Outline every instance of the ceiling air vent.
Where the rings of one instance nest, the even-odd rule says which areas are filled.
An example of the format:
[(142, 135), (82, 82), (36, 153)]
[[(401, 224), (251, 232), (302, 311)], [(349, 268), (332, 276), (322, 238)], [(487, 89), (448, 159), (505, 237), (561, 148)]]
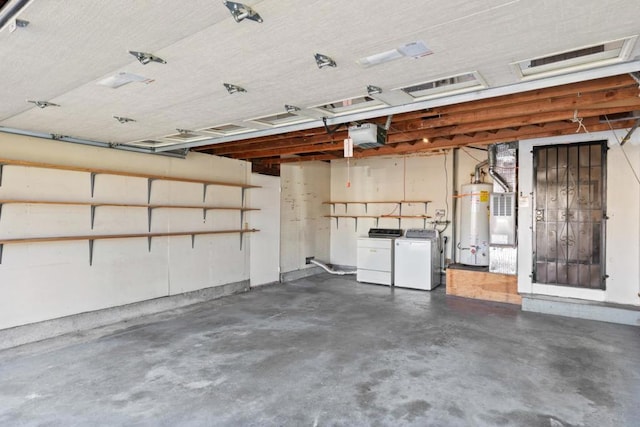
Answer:
[(420, 100), (435, 97), (452, 95), (465, 92), (482, 89), (486, 88), (486, 84), (477, 72), (472, 72), (461, 74), (425, 82), (405, 87), (399, 89), (417, 100)]
[(300, 123), (311, 120), (310, 118), (300, 116), (291, 112), (283, 112), (277, 114), (261, 117), (249, 120), (258, 123), (276, 127), (281, 126)]
[(210, 138), (204, 135), (194, 133), (190, 131), (182, 130), (184, 131), (179, 131), (179, 133), (166, 136), (162, 137), (165, 139), (177, 142), (191, 142), (203, 140)]
[(360, 96), (357, 97), (336, 101), (313, 107), (313, 108), (327, 112), (336, 115), (358, 112), (367, 111), (388, 106), (383, 102), (368, 96)]
[(155, 148), (173, 145), (177, 143), (175, 142), (174, 142), (154, 140), (146, 139), (148, 140), (143, 140), (131, 142), (124, 144), (125, 145), (129, 145), (139, 147), (151, 148)]
[(637, 38), (636, 36), (626, 38), (580, 48), (568, 51), (561, 52), (522, 61), (512, 64), (522, 79), (543, 77), (551, 75), (567, 73), (611, 64), (624, 61), (628, 59)]
[(231, 124), (225, 124), (198, 130), (198, 132), (202, 132), (211, 133), (219, 135), (232, 135), (251, 131), (254, 129), (247, 128), (239, 125)]

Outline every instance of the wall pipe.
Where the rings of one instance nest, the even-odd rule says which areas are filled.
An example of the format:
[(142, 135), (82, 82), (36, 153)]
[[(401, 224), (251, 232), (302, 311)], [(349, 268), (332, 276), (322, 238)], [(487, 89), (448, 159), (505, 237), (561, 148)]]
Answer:
[(348, 271), (334, 270), (327, 265), (321, 262), (314, 259), (310, 259), (309, 262), (318, 266), (322, 268), (326, 271), (331, 274), (338, 275), (352, 275), (357, 273), (357, 271)]
[(488, 159), (479, 163), (475, 166), (474, 175), (474, 184), (478, 184), (482, 183), (481, 176), (481, 169), (489, 164), (489, 163)]
[(459, 151), (458, 147), (453, 149), (452, 164), (452, 184), (451, 201), (452, 205), (451, 220), (451, 240), (452, 244), (450, 245), (452, 253), (451, 256), (452, 263), (457, 263), (457, 254), (456, 250), (457, 238), (457, 211), (458, 189), (457, 191), (458, 183), (458, 163)]

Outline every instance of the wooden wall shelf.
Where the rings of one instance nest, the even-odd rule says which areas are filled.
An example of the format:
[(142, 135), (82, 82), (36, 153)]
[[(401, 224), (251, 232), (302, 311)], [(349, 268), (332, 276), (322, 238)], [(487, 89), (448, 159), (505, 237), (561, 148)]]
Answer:
[(89, 243), (89, 264), (92, 265), (94, 240), (137, 238), (146, 237), (149, 243), (149, 252), (151, 249), (151, 238), (156, 237), (191, 236), (193, 249), (195, 242), (195, 236), (200, 235), (229, 234), (240, 233), (241, 240), (245, 233), (259, 232), (259, 229), (238, 229), (236, 230), (222, 230), (200, 231), (169, 232), (165, 233), (137, 233), (104, 235), (91, 235), (69, 236), (36, 237), (26, 238), (0, 239), (0, 263), (2, 263), (2, 254), (4, 244), (15, 244), (40, 243), (70, 241), (78, 241), (87, 240)]
[(344, 218), (349, 218), (355, 220), (355, 226), (357, 230), (357, 224), (358, 218), (371, 218), (376, 219), (376, 226), (377, 228), (380, 219), (390, 218), (398, 220), (398, 228), (400, 228), (401, 220), (404, 219), (423, 219), (423, 228), (426, 228), (426, 220), (431, 218), (431, 216), (425, 215), (325, 215), (324, 217), (336, 219), (336, 227), (338, 227), (339, 219)]
[[(333, 215), (325, 215), (325, 217), (336, 219), (336, 227), (338, 227), (340, 218), (351, 218), (355, 220), (355, 226), (357, 231), (357, 224), (358, 218), (375, 218), (377, 228), (380, 218), (389, 218), (398, 219), (398, 228), (400, 228), (402, 218), (403, 219), (423, 219), (423, 227), (426, 228), (426, 220), (432, 217), (427, 215), (426, 214), (428, 205), (432, 201), (424, 200), (388, 200), (386, 201), (326, 201), (322, 203), (325, 204), (332, 205)], [(346, 207), (350, 204), (357, 204), (364, 205), (365, 213), (367, 213), (369, 204), (394, 204), (399, 206), (399, 215), (351, 215), (347, 214), (348, 208)], [(407, 204), (424, 204), (424, 215), (402, 215), (402, 206)], [(335, 215), (335, 205), (345, 205), (345, 214)]]
[[(245, 212), (259, 209), (244, 207), (245, 190), (261, 187), (249, 184), (168, 176), (162, 175), (127, 172), (97, 168), (87, 168), (0, 158), (0, 187), (2, 183), (3, 166), (16, 166), (41, 168), (90, 173), (91, 199), (94, 195), (95, 183), (95, 177), (100, 174), (104, 174), (148, 179), (146, 204), (101, 202), (87, 201), (61, 201), (10, 199), (0, 199), (0, 220), (3, 204), (33, 204), (75, 206), (89, 206), (91, 210), (91, 230), (94, 226), (95, 212), (96, 208), (105, 206), (131, 208), (146, 208), (148, 212), (148, 233), (69, 236), (0, 239), (0, 264), (2, 260), (3, 244), (38, 243), (85, 240), (89, 241), (89, 263), (92, 264), (94, 240), (136, 238), (147, 237), (150, 251), (152, 237), (191, 236), (193, 248), (196, 235), (240, 233), (240, 249), (242, 249), (243, 234), (255, 232), (260, 230), (243, 227)], [(240, 228), (232, 230), (194, 231), (157, 233), (151, 233), (151, 220), (153, 210), (158, 208), (177, 209), (202, 209), (204, 221), (208, 210), (232, 210), (240, 212)], [(157, 180), (203, 184), (203, 194), (202, 205), (195, 204), (191, 205), (154, 204), (150, 203), (152, 183)], [(241, 207), (205, 205), (207, 189), (211, 185), (218, 186), (236, 187), (241, 189)]]
[(97, 168), (88, 168), (35, 162), (0, 158), (0, 186), (2, 186), (2, 178), (3, 166), (16, 166), (42, 168), (60, 170), (82, 172), (86, 172), (90, 174), (91, 184), (91, 198), (94, 194), (95, 182), (95, 176), (102, 174), (140, 178), (144, 178), (148, 180), (148, 203), (150, 200), (152, 182), (158, 180), (180, 182), (203, 184), (203, 203), (206, 198), (206, 191), (209, 186), (220, 186), (237, 187), (242, 189), (242, 199), (244, 202), (244, 190), (254, 188), (260, 188), (260, 186), (251, 185), (247, 184), (212, 180), (205, 180), (182, 177), (175, 177), (163, 175), (136, 173)]
[(424, 204), (425, 208), (425, 214), (428, 205), (432, 201), (422, 200), (391, 200), (389, 201), (326, 201), (322, 204), (327, 204), (332, 206), (334, 214), (335, 212), (335, 205), (344, 205), (346, 212), (348, 204), (359, 204), (364, 205), (366, 213), (369, 204), (395, 204), (399, 205), (401, 216), (402, 206), (404, 204)]
[[(239, 211), (243, 214), (248, 211), (255, 211), (260, 210), (256, 208), (217, 206), (195, 205), (181, 205), (159, 204), (143, 204), (121, 203), (83, 202), (61, 201), (28, 200), (6, 199), (0, 199), (0, 221), (2, 213), (2, 206), (5, 204), (37, 204), (50, 205), (73, 206), (91, 206), (91, 230), (94, 226), (95, 212), (97, 207), (114, 207), (137, 208), (148, 208), (148, 230), (151, 231), (151, 223), (152, 213), (154, 209), (162, 208), (173, 209), (201, 209), (203, 212), (203, 220), (206, 220), (208, 210), (226, 210)], [(241, 214), (241, 227), (245, 217)]]

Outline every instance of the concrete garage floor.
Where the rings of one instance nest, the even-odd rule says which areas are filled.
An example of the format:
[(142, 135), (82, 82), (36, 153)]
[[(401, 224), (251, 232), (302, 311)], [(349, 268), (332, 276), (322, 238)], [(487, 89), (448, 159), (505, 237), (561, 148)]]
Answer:
[(324, 274), (283, 285), (274, 286), (128, 322), (0, 352), (0, 426), (146, 425), (161, 426), (195, 425), (268, 426), (401, 425), (633, 426), (640, 424), (640, 328), (521, 312), (515, 307), (444, 296), (442, 287), (430, 293), (359, 284), (353, 280)]

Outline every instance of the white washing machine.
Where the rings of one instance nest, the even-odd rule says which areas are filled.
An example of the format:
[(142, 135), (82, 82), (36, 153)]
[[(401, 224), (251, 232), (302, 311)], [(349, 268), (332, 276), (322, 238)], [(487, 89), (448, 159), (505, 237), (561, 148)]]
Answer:
[(402, 236), (402, 230), (398, 229), (385, 229), (371, 228), (367, 237), (358, 238), (357, 245), (357, 272), (356, 281), (361, 282), (380, 284), (389, 286), (393, 285), (394, 273), (394, 244), (395, 238)]
[(394, 285), (397, 287), (425, 290), (432, 290), (440, 284), (440, 263), (439, 234), (437, 230), (419, 229), (410, 229), (406, 231), (405, 236), (395, 240)]

